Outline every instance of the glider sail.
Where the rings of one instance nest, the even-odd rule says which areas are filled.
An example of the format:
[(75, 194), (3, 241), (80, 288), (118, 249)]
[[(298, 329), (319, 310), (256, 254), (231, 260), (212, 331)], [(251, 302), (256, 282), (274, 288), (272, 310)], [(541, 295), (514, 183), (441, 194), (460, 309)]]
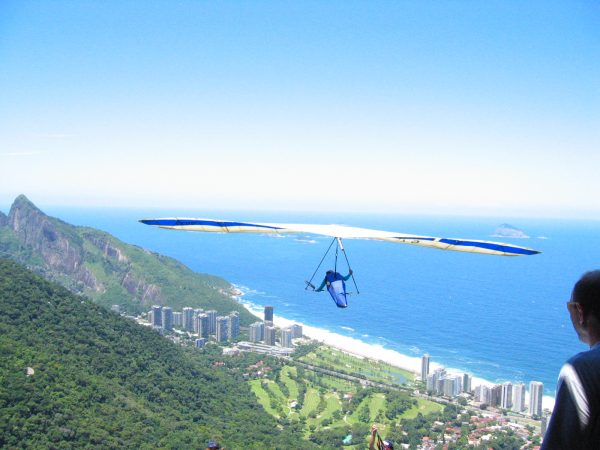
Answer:
[(141, 219), (141, 223), (162, 228), (204, 232), (245, 233), (269, 233), (273, 234), (288, 233), (304, 233), (322, 235), (337, 238), (377, 240), (455, 251), (505, 256), (516, 256), (533, 255), (541, 252), (532, 249), (511, 244), (479, 240), (434, 237), (352, 227), (339, 225), (297, 224), (267, 223), (244, 222), (195, 218), (158, 218), (154, 219)]

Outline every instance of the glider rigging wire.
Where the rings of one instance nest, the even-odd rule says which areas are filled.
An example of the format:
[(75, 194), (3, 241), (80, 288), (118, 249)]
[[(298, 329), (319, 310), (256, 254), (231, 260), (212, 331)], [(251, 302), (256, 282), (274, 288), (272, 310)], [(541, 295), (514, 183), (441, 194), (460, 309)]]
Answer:
[(308, 281), (306, 281), (306, 286), (305, 290), (308, 290), (308, 287), (315, 291), (315, 287), (312, 283), (314, 276), (316, 275), (334, 243), (335, 241), (336, 243), (335, 257), (334, 264), (334, 271), (337, 272), (337, 266), (339, 250), (341, 249), (345, 259), (347, 266), (352, 278), (357, 294), (361, 293), (360, 292), (357, 286), (346, 252), (340, 237), (334, 237), (322, 258), (317, 267)]

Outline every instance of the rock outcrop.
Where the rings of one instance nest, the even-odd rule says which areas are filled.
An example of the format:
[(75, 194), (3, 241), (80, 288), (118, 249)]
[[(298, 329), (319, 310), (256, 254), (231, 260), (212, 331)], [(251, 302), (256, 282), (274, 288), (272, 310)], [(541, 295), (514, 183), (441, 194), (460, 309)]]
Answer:
[(77, 235), (72, 226), (46, 215), (40, 210), (22, 194), (14, 202), (8, 216), (8, 225), (24, 245), (30, 248), (43, 259), (45, 265), (44, 269), (67, 276), (75, 281), (74, 285), (81, 285), (85, 288), (99, 292), (103, 290), (102, 284), (83, 264), (84, 253), (83, 248), (83, 239)]
[(506, 223), (499, 225), (495, 232), (493, 236), (498, 237), (523, 238), (527, 238), (529, 237), (521, 230), (509, 224)]

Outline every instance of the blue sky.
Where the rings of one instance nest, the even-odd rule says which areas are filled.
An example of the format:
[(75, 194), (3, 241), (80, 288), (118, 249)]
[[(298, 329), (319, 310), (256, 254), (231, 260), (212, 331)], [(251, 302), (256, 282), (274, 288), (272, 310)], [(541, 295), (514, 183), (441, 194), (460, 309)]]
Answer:
[(316, 210), (600, 218), (600, 6), (599, 2), (509, 1), (394, 1), (219, 2), (197, 1), (4, 1), (0, 3), (0, 204), (9, 204), (21, 192), (40, 205), (134, 206), (209, 209)]

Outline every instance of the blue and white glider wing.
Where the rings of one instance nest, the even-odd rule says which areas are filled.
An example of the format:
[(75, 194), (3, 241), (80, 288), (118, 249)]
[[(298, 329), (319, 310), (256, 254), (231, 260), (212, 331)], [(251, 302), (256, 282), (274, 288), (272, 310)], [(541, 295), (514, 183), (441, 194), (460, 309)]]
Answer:
[(141, 219), (141, 223), (162, 228), (204, 232), (247, 233), (270, 233), (274, 234), (287, 233), (307, 233), (338, 238), (379, 240), (454, 251), (507, 256), (514, 256), (533, 255), (541, 252), (535, 250), (510, 244), (478, 240), (433, 237), (407, 234), (338, 225), (295, 224), (242, 222), (195, 218), (159, 218), (155, 219)]

